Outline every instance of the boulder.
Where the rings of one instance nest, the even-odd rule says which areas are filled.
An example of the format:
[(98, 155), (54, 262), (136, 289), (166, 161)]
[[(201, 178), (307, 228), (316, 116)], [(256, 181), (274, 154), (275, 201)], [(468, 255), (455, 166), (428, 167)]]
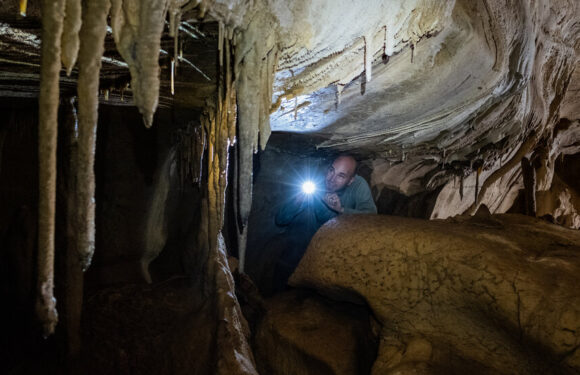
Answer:
[(580, 281), (580, 232), (554, 225), (526, 216), (505, 214), (430, 221), (374, 215), (341, 216), (325, 224), (314, 237), (303, 259), (290, 280), (290, 285), (314, 288), (321, 293), (346, 300), (361, 299), (366, 302), (381, 325), (381, 339), (378, 357), (373, 367), (373, 374), (398, 373), (401, 366), (423, 373), (443, 368), (458, 371), (456, 363), (480, 373), (577, 373), (580, 369), (580, 290), (576, 287)]

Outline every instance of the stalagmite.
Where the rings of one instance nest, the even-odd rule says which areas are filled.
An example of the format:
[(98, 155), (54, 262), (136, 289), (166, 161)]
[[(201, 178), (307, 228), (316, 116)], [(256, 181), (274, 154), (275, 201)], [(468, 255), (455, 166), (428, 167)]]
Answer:
[(153, 120), (153, 116), (158, 104), (159, 88), (159, 56), (161, 35), (163, 31), (168, 5), (167, 0), (145, 0), (141, 1), (133, 0), (113, 0), (111, 14), (111, 24), (116, 45), (119, 52), (128, 64), (131, 72), (131, 85), (135, 104), (143, 116), (145, 127), (151, 127)]
[(47, 336), (53, 333), (58, 320), (58, 315), (56, 309), (56, 301), (53, 295), (54, 281), (54, 241), (56, 185), (56, 150), (58, 121), (57, 116), (59, 100), (60, 47), (64, 13), (64, 0), (53, 1), (45, 0), (42, 4), (42, 64), (40, 82), (39, 107), (39, 201), (38, 256), (38, 286), (36, 304), (36, 313), (42, 325), (44, 335)]
[(98, 112), (99, 76), (101, 65), (101, 57), (104, 51), (104, 39), (106, 34), (107, 18), (110, 6), (110, 0), (99, 0), (85, 3), (83, 11), (83, 21), (80, 33), (81, 44), (78, 61), (79, 69), (78, 89), (79, 103), (79, 120), (77, 174), (77, 193), (75, 226), (77, 225), (78, 251), (82, 268), (85, 269), (90, 265), (94, 250), (95, 220), (95, 208), (94, 193), (95, 189), (94, 172), (94, 162), (96, 143), (96, 135)]
[(81, 26), (81, 0), (66, 0), (64, 26), (62, 37), (62, 52), (61, 59), (63, 64), (69, 76), (76, 62), (79, 49), (79, 33)]

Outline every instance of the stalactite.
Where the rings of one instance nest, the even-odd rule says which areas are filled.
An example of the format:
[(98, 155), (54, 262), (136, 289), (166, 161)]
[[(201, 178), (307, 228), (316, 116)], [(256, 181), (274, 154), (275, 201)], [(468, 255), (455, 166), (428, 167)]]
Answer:
[(372, 65), (373, 55), (372, 36), (368, 36), (363, 37), (364, 45), (364, 69), (366, 81), (367, 83), (371, 81), (372, 75)]
[(340, 106), (342, 94), (343, 89), (344, 91), (345, 85), (338, 83), (337, 82), (336, 89), (336, 104), (335, 106), (337, 109), (339, 104)]
[(460, 185), (459, 189), (460, 199), (461, 200), (463, 199), (464, 191), (464, 176), (465, 175), (461, 174), (460, 181)]
[(389, 57), (386, 52), (387, 36), (387, 25), (383, 26), (384, 32), (384, 39), (383, 43), (382, 60), (385, 65), (386, 64), (388, 63)]
[(265, 61), (261, 68), (261, 82), (262, 90), (261, 94), (260, 113), (259, 134), (260, 148), (264, 150), (271, 133), (269, 118), (272, 99), (274, 81), (274, 77), (278, 60), (278, 53), (276, 47), (267, 52)]
[(175, 86), (174, 82), (175, 76), (175, 64), (176, 60), (173, 58), (171, 58), (170, 71), (171, 69), (170, 76), (171, 74), (170, 81), (170, 89), (171, 95), (174, 95), (175, 91)]
[[(481, 200), (485, 195), (490, 186), (494, 183), (506, 173), (518, 164), (525, 155), (533, 148), (537, 141), (537, 136), (533, 132), (520, 147), (511, 159), (505, 163), (502, 167), (498, 169), (489, 176), (485, 181), (481, 187), (478, 194), (477, 202), (481, 202)], [(472, 214), (477, 210), (479, 203), (474, 203), (463, 213), (468, 214)]]
[(169, 3), (169, 36), (174, 38), (174, 48), (173, 55), (175, 66), (178, 66), (179, 59), (180, 55), (178, 51), (179, 41), (179, 31), (181, 20), (181, 6), (188, 2), (185, 0), (170, 0)]
[(168, 5), (167, 0), (144, 0), (140, 1), (132, 0), (112, 0), (111, 23), (116, 46), (119, 52), (128, 64), (131, 72), (131, 85), (133, 92), (134, 102), (143, 116), (145, 127), (151, 127), (153, 120), (153, 116), (158, 104), (159, 88), (159, 56), (161, 35), (163, 31)]
[(77, 358), (81, 350), (81, 315), (83, 303), (83, 287), (84, 281), (82, 268), (78, 254), (78, 226), (75, 221), (77, 212), (76, 191), (78, 184), (77, 178), (78, 162), (78, 118), (75, 106), (75, 98), (68, 98), (66, 108), (66, 116), (63, 126), (65, 134), (64, 156), (68, 159), (68, 163), (64, 163), (63, 179), (58, 182), (65, 186), (66, 206), (66, 254), (64, 276), (65, 281), (64, 310), (64, 322), (67, 339), (67, 352), (70, 358)]
[[(253, 154), (256, 149), (258, 134), (259, 114), (255, 104), (256, 104), (255, 98), (259, 92), (257, 80), (250, 77), (249, 67), (245, 68), (241, 68), (236, 75), (238, 84), (238, 98), (240, 98), (238, 105), (239, 111), (239, 128), (237, 140), (239, 156), (237, 160), (239, 174), (237, 183), (239, 192), (238, 207), (238, 215), (243, 227), (247, 224), (251, 206), (252, 198)], [(251, 59), (255, 53), (245, 57)], [(248, 60), (243, 64), (251, 64)], [(241, 62), (235, 66), (242, 66)]]
[[(269, 124), (269, 119), (272, 91), (270, 72), (274, 74), (276, 66), (277, 55), (276, 36), (274, 32), (275, 18), (266, 12), (261, 12), (254, 17), (242, 36), (234, 36), (235, 54), (236, 60), (234, 64), (236, 79), (239, 117), (237, 138), (238, 146), (238, 179), (237, 183), (238, 197), (237, 218), (243, 231), (247, 224), (252, 202), (253, 153), (257, 152), (258, 140), (262, 148), (266, 145), (270, 131)], [(264, 30), (269, 31), (265, 35)]]
[(233, 73), (231, 63), (231, 53), (232, 43), (231, 38), (232, 32), (230, 31), (227, 36), (228, 40), (228, 53), (225, 54), (225, 66), (226, 78), (225, 82), (226, 90), (226, 94), (229, 98), (229, 101), (227, 109), (228, 113), (228, 125), (229, 145), (231, 146), (235, 145), (237, 132), (236, 128), (237, 122), (237, 95), (236, 84), (233, 77)]
[(64, 26), (62, 37), (62, 53), (61, 60), (69, 76), (76, 62), (79, 49), (79, 32), (81, 28), (81, 0), (66, 0)]
[[(259, 134), (260, 148), (265, 148), (270, 133), (269, 118), (274, 74), (277, 62), (277, 51), (273, 48), (261, 54), (261, 49), (255, 47), (246, 54), (243, 61), (236, 62), (238, 82), (238, 98), (242, 98), (238, 103), (239, 107), (238, 158), (238, 187), (238, 205), (237, 210), (240, 222), (239, 239), (242, 243), (245, 239), (245, 233), (252, 202), (252, 183), (253, 155), (257, 150)], [(262, 63), (263, 54), (266, 62)], [(260, 79), (255, 79), (256, 75)], [(297, 111), (297, 101), (295, 108)]]
[(218, 60), (221, 68), (223, 66), (223, 62), (224, 50), (223, 52), (224, 46), (224, 39), (225, 41), (224, 34), (224, 24), (221, 22), (219, 22), (218, 27), (218, 54), (219, 52)]
[(477, 169), (476, 174), (476, 183), (474, 193), (474, 203), (476, 206), (479, 202), (478, 201), (479, 182), (480, 176), (482, 171), (482, 167), (480, 165)]
[(39, 197), (38, 262), (38, 287), (36, 303), (36, 313), (42, 324), (44, 336), (48, 336), (53, 333), (58, 320), (58, 315), (56, 309), (56, 301), (53, 295), (54, 283), (54, 247), (56, 171), (57, 116), (59, 100), (59, 78), (61, 55), (61, 37), (63, 28), (64, 8), (64, 0), (51, 1), (45, 0), (42, 4), (42, 64), (40, 80), (39, 109)]
[(26, 17), (27, 9), (27, 0), (20, 0), (19, 7), (20, 14), (22, 17)]
[(106, 34), (107, 18), (110, 6), (110, 0), (94, 0), (83, 4), (83, 20), (80, 32), (81, 44), (78, 61), (79, 68), (78, 89), (79, 117), (79, 129), (77, 173), (77, 185), (76, 192), (77, 196), (75, 225), (77, 225), (78, 251), (81, 264), (84, 270), (90, 265), (94, 250), (95, 218), (95, 208), (94, 193), (95, 189), (94, 172), (94, 162), (96, 143), (96, 133), (98, 117), (98, 107), (99, 77), (101, 65), (101, 57), (104, 51), (104, 41)]

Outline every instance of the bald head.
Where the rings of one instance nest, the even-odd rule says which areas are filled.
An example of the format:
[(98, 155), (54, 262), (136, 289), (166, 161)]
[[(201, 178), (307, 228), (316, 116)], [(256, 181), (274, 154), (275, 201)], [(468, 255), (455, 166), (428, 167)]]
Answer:
[(328, 169), (325, 180), (326, 188), (327, 192), (336, 192), (351, 184), (354, 180), (357, 165), (357, 161), (351, 155), (341, 155), (335, 159)]

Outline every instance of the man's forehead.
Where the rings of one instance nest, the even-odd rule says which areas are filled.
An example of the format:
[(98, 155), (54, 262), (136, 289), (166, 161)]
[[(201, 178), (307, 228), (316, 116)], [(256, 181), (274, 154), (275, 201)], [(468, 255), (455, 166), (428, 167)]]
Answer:
[(354, 169), (356, 164), (355, 160), (349, 157), (339, 157), (332, 162), (332, 167), (337, 170), (341, 169), (347, 172), (352, 173), (354, 172)]

